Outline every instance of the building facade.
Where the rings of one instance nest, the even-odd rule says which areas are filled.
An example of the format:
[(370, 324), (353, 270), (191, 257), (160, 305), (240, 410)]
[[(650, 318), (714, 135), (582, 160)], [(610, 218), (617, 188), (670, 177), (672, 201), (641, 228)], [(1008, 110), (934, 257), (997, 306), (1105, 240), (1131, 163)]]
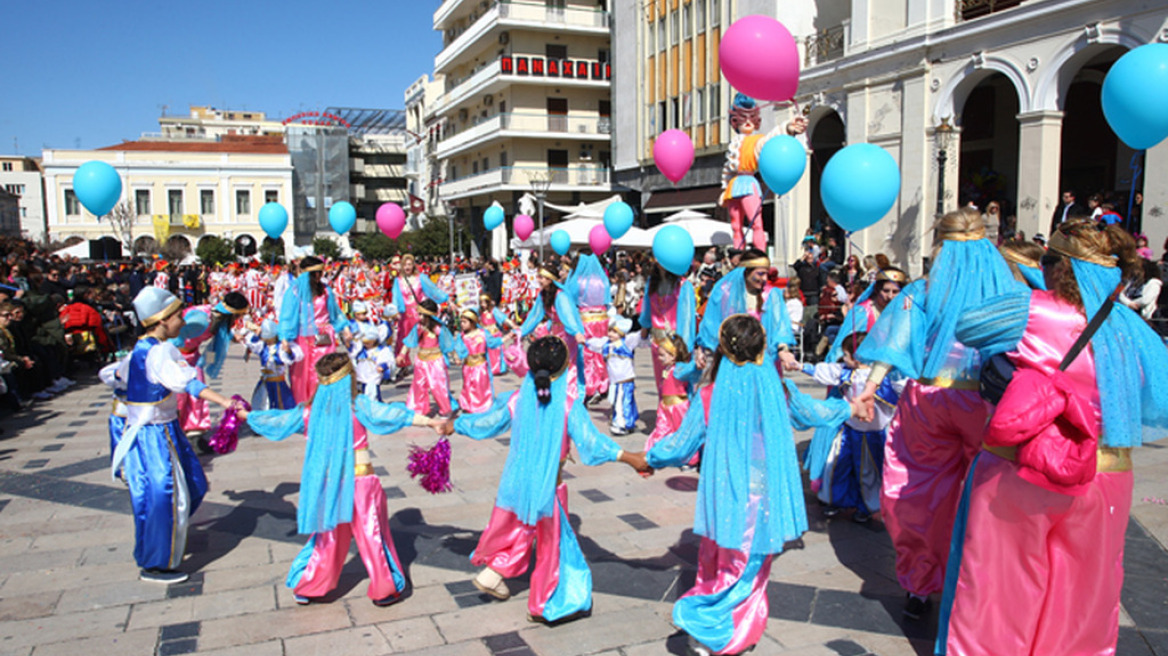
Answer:
[(44, 241), (46, 234), (45, 207), (41, 164), (37, 159), (21, 156), (0, 156), (0, 188), (17, 197), (17, 210), (19, 222), (18, 235), (34, 241)]
[(123, 185), (121, 202), (128, 203), (134, 214), (132, 235), (135, 251), (150, 251), (167, 244), (179, 251), (193, 251), (204, 236), (215, 235), (234, 241), (239, 251), (252, 252), (264, 236), (258, 222), (258, 211), (266, 202), (279, 202), (290, 208), (293, 195), (291, 158), (281, 136), (245, 136), (227, 135), (216, 141), (185, 140), (128, 142), (96, 150), (45, 150), (43, 159), (49, 232), (55, 240), (77, 236), (91, 240), (114, 234), (107, 219), (98, 220), (83, 207), (72, 191), (73, 177), (79, 165), (92, 160), (108, 162), (119, 174)]
[[(830, 226), (819, 198), (819, 176), (831, 155), (846, 144), (868, 142), (887, 149), (898, 163), (902, 178), (897, 204), (880, 223), (849, 237), (853, 253), (883, 252), (917, 270), (931, 245), (931, 226), (937, 212), (971, 202), (983, 208), (996, 200), (1027, 236), (1048, 232), (1063, 188), (1075, 191), (1080, 202), (1096, 192), (1112, 198), (1124, 215), (1133, 190), (1143, 192), (1142, 224), (1132, 224), (1158, 247), (1168, 235), (1162, 213), (1168, 209), (1168, 144), (1161, 144), (1140, 157), (1117, 140), (1103, 118), (1099, 102), (1100, 85), (1110, 65), (1127, 50), (1146, 43), (1168, 40), (1168, 6), (1136, 0), (853, 0), (834, 3), (781, 3), (774, 0), (661, 0), (624, 6), (616, 20), (617, 80), (616, 180), (642, 192), (642, 204), (652, 210), (655, 196), (711, 212), (716, 210), (713, 171), (722, 166), (709, 132), (716, 122), (722, 149), (728, 140), (726, 113), (733, 90), (718, 76), (716, 42), (735, 17), (759, 13), (777, 17), (799, 42), (803, 66), (796, 104), (763, 114), (764, 129), (799, 112), (808, 119), (809, 169), (797, 187), (767, 210), (773, 243), (792, 260), (806, 228)], [(694, 172), (673, 189), (656, 174), (651, 157), (652, 137), (671, 126), (688, 131), (700, 153)], [(718, 85), (701, 99), (696, 92), (702, 83)], [(695, 57), (701, 57), (708, 75), (703, 82)], [(706, 29), (704, 56), (698, 37)], [(637, 52), (628, 62), (620, 53)]]
[(481, 2), (477, 0), (444, 0), (435, 13), (433, 26), (444, 33), (444, 47), (435, 59), (434, 76), (443, 83), (441, 96), (426, 99), (427, 122), (441, 130), (434, 154), (440, 180), (434, 203), (449, 203), (459, 220), (468, 220), (473, 234), (481, 237), (481, 213), (496, 200), (512, 215), (518, 211), (520, 198), (533, 191), (532, 183), (546, 182), (546, 200), (567, 206), (611, 196), (611, 134), (612, 130), (610, 14), (606, 2), (579, 0)]
[(20, 197), (0, 187), (0, 236), (11, 237), (17, 237), (21, 236), (20, 204)]

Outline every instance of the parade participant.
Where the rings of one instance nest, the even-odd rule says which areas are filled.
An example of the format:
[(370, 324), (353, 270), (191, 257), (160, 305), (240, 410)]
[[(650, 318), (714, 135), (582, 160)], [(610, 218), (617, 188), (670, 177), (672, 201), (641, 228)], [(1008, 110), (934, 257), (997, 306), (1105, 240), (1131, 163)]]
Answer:
[[(966, 312), (957, 327), (957, 338), (988, 357), (1003, 352), (1018, 370), (986, 433), (986, 445), (967, 476), (964, 531), (955, 532), (954, 545), (963, 545), (950, 564), (936, 653), (969, 654), (1114, 654), (1118, 637), (1125, 537), (1133, 495), (1132, 448), (1159, 437), (1148, 428), (1168, 429), (1168, 388), (1161, 377), (1168, 368), (1168, 355), (1159, 336), (1135, 313), (1117, 302), (1085, 347), (1062, 372), (1059, 365), (1122, 279), (1139, 279), (1140, 266), (1131, 237), (1117, 226), (1100, 227), (1093, 221), (1072, 219), (1058, 225), (1042, 263), (1048, 290), (1024, 290), (986, 300)], [(1080, 406), (1089, 433), (1099, 436), (1096, 451), (1085, 464), (1096, 472), (1085, 484), (1063, 487), (1031, 465), (1045, 459), (1057, 473), (1076, 470), (1066, 440), (1080, 441), (1069, 411)], [(1022, 372), (1048, 377), (1046, 387), (1024, 387), (1018, 404), (1007, 399)], [(1000, 446), (1001, 429), (1030, 440), (1016, 447)]]
[(873, 367), (860, 400), (872, 407), (876, 390), (890, 370), (910, 380), (901, 396), (886, 442), (881, 505), (884, 522), (897, 552), (897, 579), (908, 594), (904, 614), (910, 619), (919, 619), (928, 606), (928, 595), (941, 591), (961, 481), (980, 445), (988, 409), (977, 392), (981, 358), (954, 337), (955, 325), (965, 309), (983, 300), (1017, 289), (1018, 285), (997, 250), (987, 238), (982, 214), (971, 207), (946, 214), (936, 222), (932, 264), (928, 278), (910, 283), (882, 313), (857, 352), (856, 359)]
[(453, 340), (453, 351), (461, 363), (463, 384), (458, 403), (463, 412), (477, 413), (487, 411), (492, 407), (495, 398), (492, 375), (487, 357), (488, 350), (501, 348), (503, 342), (501, 338), (489, 334), (478, 326), (479, 316), (474, 310), (466, 309), (459, 314), (460, 335)]
[(287, 367), (303, 359), (304, 353), (296, 342), (279, 342), (276, 322), (265, 318), (257, 335), (255, 331), (249, 331), (243, 341), (249, 351), (258, 357), (260, 365), (260, 379), (253, 393), (251, 405), (253, 409), (289, 409), (297, 404), (287, 381)]
[[(598, 258), (593, 254), (584, 254), (579, 257), (567, 284), (576, 301), (584, 332), (585, 338), (604, 338), (609, 328), (609, 319), (608, 310), (611, 305), (611, 284)], [(604, 355), (589, 350), (583, 353), (583, 361), (585, 384), (585, 406), (595, 402), (608, 392), (609, 381)]]
[(352, 338), (347, 323), (331, 290), (321, 282), (325, 263), (316, 257), (309, 256), (302, 259), (299, 265), (300, 273), (295, 282), (285, 293), (278, 322), (279, 336), (285, 343), (297, 342), (305, 357), (290, 366), (291, 387), (297, 403), (304, 403), (311, 397), (316, 385), (315, 363), (324, 355), (334, 350), (339, 335), (347, 342)]
[(437, 304), (432, 299), (424, 299), (413, 308), (421, 315), (421, 319), (403, 340), (406, 347), (417, 349), (413, 371), (413, 377), (407, 398), (407, 406), (415, 412), (425, 415), (429, 412), (432, 393), (440, 415), (449, 416), (452, 412), (446, 357), (453, 349), (453, 338), (444, 324), (439, 321)]
[(424, 275), (418, 275), (415, 260), (413, 254), (406, 254), (401, 258), (400, 273), (394, 280), (392, 293), (393, 303), (400, 313), (397, 336), (395, 344), (398, 357), (398, 366), (404, 371), (410, 364), (404, 338), (412, 332), (419, 319), (418, 305), (425, 299), (431, 299), (436, 305), (447, 302), (449, 296), (441, 291)]
[[(113, 395), (113, 403), (108, 421), (111, 463), (116, 448), (124, 433), (128, 408), (126, 404), (126, 381), (117, 377), (118, 370), (123, 366), (120, 360), (103, 367), (99, 372), (99, 379), (110, 388)], [(121, 472), (115, 472), (115, 476), (121, 478)]]
[(701, 537), (695, 584), (675, 603), (671, 621), (689, 635), (691, 649), (698, 654), (739, 654), (753, 647), (763, 634), (768, 613), (767, 586), (773, 557), (783, 552), (785, 543), (800, 537), (808, 528), (801, 478), (796, 460), (792, 421), (805, 425), (837, 425), (856, 412), (846, 401), (837, 399), (815, 402), (792, 385), (786, 387), (766, 354), (769, 340), (757, 318), (740, 314), (728, 316), (719, 329), (719, 347), (711, 362), (709, 376), (713, 384), (702, 387), (678, 431), (662, 439), (646, 454), (650, 468), (681, 467), (704, 448), (693, 531)]
[(354, 300), (351, 305), (351, 310), (352, 318), (349, 322), (349, 329), (354, 336), (362, 334), (366, 327), (372, 327), (377, 331), (377, 323), (370, 319), (370, 308), (367, 302), (360, 300)]
[(610, 421), (611, 432), (615, 435), (626, 435), (634, 430), (639, 414), (635, 399), (635, 377), (633, 357), (635, 349), (643, 345), (640, 333), (629, 334), (633, 322), (629, 319), (614, 314), (610, 316), (608, 333), (606, 337), (591, 337), (586, 340), (585, 345), (590, 352), (599, 354), (605, 359), (609, 375), (611, 404)]
[(999, 246), (999, 250), (1009, 267), (1016, 280), (1024, 283), (1032, 289), (1042, 290), (1046, 289), (1043, 273), (1041, 266), (1041, 260), (1047, 250), (1034, 242), (1022, 242), (1010, 240)]
[[(514, 328), (510, 321), (504, 313), (498, 309), (492, 298), (486, 294), (481, 294), (480, 299), (480, 311), (482, 328), (491, 336), (501, 338), (503, 330), (510, 331)], [(501, 347), (491, 347), (487, 351), (491, 369), (493, 375), (500, 375), (507, 372), (507, 367), (501, 352)]]
[(484, 413), (462, 415), (453, 422), (453, 431), (477, 440), (490, 438), (512, 431), (509, 449), (492, 514), (472, 556), (472, 563), (485, 568), (472, 581), (479, 590), (500, 600), (509, 598), (511, 593), (504, 579), (521, 575), (527, 570), (534, 541), (535, 558), (528, 603), (529, 620), (540, 622), (555, 622), (571, 619), (591, 610), (591, 574), (567, 517), (567, 488), (562, 479), (562, 468), (568, 456), (570, 442), (575, 444), (582, 463), (592, 466), (618, 460), (646, 472), (643, 454), (626, 452), (595, 428), (578, 396), (578, 385), (568, 374), (570, 349), (559, 336), (547, 336), (536, 339), (514, 369), (524, 377), (519, 390)]
[(367, 594), (375, 606), (387, 606), (400, 600), (407, 584), (390, 532), (385, 492), (371, 462), (368, 434), (391, 435), (410, 425), (427, 426), (433, 423), (399, 403), (383, 404), (357, 393), (352, 363), (346, 354), (339, 352), (324, 355), (315, 366), (320, 381), (309, 403), (291, 409), (253, 412), (247, 422), (256, 433), (279, 442), (295, 433), (303, 433), (307, 439), (297, 512), (297, 532), (312, 536), (293, 562), (285, 583), (294, 593), (295, 603), (303, 605), (328, 594), (337, 586), (353, 537), (370, 578)]
[(888, 305), (910, 281), (908, 275), (899, 268), (889, 266), (878, 271), (874, 280), (857, 299), (844, 318), (839, 331), (825, 357), (824, 362), (833, 363), (839, 361), (842, 356), (842, 346), (845, 338), (854, 333), (861, 332), (866, 333), (872, 329), (880, 315)]
[[(812, 453), (821, 448), (827, 452), (823, 464), (809, 467), (813, 481), (819, 480), (817, 496), (825, 506), (823, 515), (831, 517), (846, 509), (854, 509), (853, 520), (860, 523), (869, 521), (872, 514), (879, 511), (884, 457), (885, 431), (895, 412), (899, 397), (907, 381), (886, 376), (877, 390), (873, 419), (849, 418), (842, 425), (817, 429), (811, 440), (826, 439), (828, 444), (821, 446), (812, 443), (807, 452)], [(853, 401), (863, 392), (871, 367), (855, 360), (854, 353), (867, 334), (860, 331), (849, 335), (842, 343), (842, 362), (826, 362), (804, 366), (804, 372), (818, 383), (836, 391), (835, 397)]]
[[(575, 380), (578, 376), (576, 365), (578, 339), (583, 339), (584, 331), (575, 300), (569, 290), (564, 288), (559, 281), (558, 268), (540, 268), (539, 273), (539, 294), (519, 329), (520, 337), (532, 339), (550, 335), (559, 336), (569, 346), (569, 375)], [(521, 359), (523, 353), (521, 347), (514, 345), (504, 352), (510, 366), (514, 368), (516, 360)]]
[[(207, 377), (214, 379), (219, 377), (226, 361), (229, 344), (235, 340), (232, 329), (237, 320), (247, 314), (249, 307), (248, 301), (240, 292), (226, 292), (220, 301), (213, 305), (189, 307), (183, 311), (184, 325), (174, 342), (188, 363), (196, 370), (198, 380), (205, 383)], [(202, 453), (210, 453), (211, 449), (204, 434), (211, 428), (210, 412), (206, 402), (196, 397), (179, 392), (176, 397), (184, 433), (189, 440), (194, 440)], [(200, 353), (200, 347), (205, 344), (206, 348)]]
[[(677, 355), (673, 346), (673, 335), (681, 339), (687, 352), (693, 349), (696, 326), (696, 296), (692, 285), (687, 279), (674, 275), (655, 263), (643, 301), (640, 316), (641, 338), (652, 337), (651, 350), (655, 382), (657, 387), (658, 399), (655, 425), (645, 444), (646, 451), (662, 437), (677, 430), (689, 407), (689, 391), (687, 383), (677, 379), (673, 373), (676, 362), (666, 365), (667, 356), (675, 360)], [(688, 358), (681, 358), (683, 366)]]
[(719, 197), (718, 204), (727, 208), (733, 232), (734, 248), (741, 250), (748, 247), (743, 233), (744, 225), (751, 229), (753, 247), (765, 251), (767, 239), (762, 220), (762, 192), (760, 184), (755, 176), (758, 171), (758, 158), (765, 143), (772, 137), (785, 132), (792, 135), (803, 133), (806, 128), (806, 119), (799, 117), (765, 135), (755, 133), (761, 125), (759, 108), (755, 100), (741, 93), (736, 93), (730, 113), (730, 126), (735, 131), (728, 148), (722, 178), (723, 193)]
[(120, 365), (115, 376), (126, 383), (127, 414), (124, 432), (113, 453), (110, 472), (126, 481), (130, 491), (136, 535), (134, 555), (141, 570), (140, 578), (146, 581), (170, 583), (185, 581), (189, 575), (178, 570), (185, 551), (190, 515), (196, 511), (207, 490), (207, 482), (202, 468), (181, 428), (175, 392), (183, 392), (227, 408), (233, 407), (231, 401), (207, 387), (171, 341), (179, 336), (184, 321), (181, 301), (168, 291), (155, 287), (145, 287), (133, 300), (135, 312), (146, 333)]
[(377, 401), (383, 401), (380, 392), (380, 385), (383, 379), (382, 363), (378, 361), (377, 357), (380, 346), (380, 337), (376, 328), (372, 325), (366, 325), (356, 336), (349, 348), (349, 354), (354, 366), (355, 377), (358, 387), (358, 393)]

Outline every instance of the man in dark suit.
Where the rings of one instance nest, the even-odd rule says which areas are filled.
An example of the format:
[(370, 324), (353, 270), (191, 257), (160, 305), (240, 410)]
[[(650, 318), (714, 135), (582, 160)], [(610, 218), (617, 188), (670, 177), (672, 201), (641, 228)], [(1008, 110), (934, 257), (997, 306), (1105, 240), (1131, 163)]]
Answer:
[(1052, 215), (1049, 234), (1054, 234), (1058, 225), (1072, 217), (1085, 211), (1085, 207), (1077, 203), (1074, 192), (1070, 190), (1064, 190), (1062, 193), (1062, 200)]

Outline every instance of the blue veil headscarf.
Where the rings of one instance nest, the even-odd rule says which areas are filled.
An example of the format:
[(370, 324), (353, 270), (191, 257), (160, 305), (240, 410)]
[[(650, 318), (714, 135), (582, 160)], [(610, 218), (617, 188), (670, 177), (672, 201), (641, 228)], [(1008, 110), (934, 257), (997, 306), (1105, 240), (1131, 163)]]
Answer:
[(579, 307), (606, 307), (611, 304), (611, 289), (609, 279), (596, 255), (592, 254), (581, 255), (565, 287), (570, 289)]

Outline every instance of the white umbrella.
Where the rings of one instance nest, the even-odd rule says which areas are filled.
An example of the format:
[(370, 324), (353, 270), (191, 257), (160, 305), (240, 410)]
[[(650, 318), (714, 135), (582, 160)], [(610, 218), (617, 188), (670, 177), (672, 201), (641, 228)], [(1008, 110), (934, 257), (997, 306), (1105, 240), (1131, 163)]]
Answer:
[(690, 209), (683, 209), (663, 219), (666, 223), (679, 221), (699, 219), (711, 219), (710, 215)]
[[(527, 240), (521, 241), (513, 238), (511, 245), (513, 249), (517, 248), (528, 249), (537, 248), (546, 234), (546, 243), (550, 243), (550, 236), (559, 229), (567, 232), (573, 245), (587, 245), (590, 232), (595, 225), (603, 225), (603, 221), (591, 219), (580, 218), (567, 220), (553, 225), (545, 226), (542, 232), (538, 230), (534, 231)], [(631, 227), (628, 232), (619, 239), (613, 240), (612, 245), (616, 247), (627, 248), (650, 248), (653, 240), (648, 236), (648, 231), (635, 227)]]
[(693, 239), (695, 247), (722, 246), (729, 246), (733, 244), (732, 231), (728, 223), (707, 218), (683, 218), (679, 220), (673, 220), (671, 216), (668, 222), (657, 226), (647, 231), (650, 243), (657, 233), (662, 229), (668, 226), (679, 226), (688, 232)]

